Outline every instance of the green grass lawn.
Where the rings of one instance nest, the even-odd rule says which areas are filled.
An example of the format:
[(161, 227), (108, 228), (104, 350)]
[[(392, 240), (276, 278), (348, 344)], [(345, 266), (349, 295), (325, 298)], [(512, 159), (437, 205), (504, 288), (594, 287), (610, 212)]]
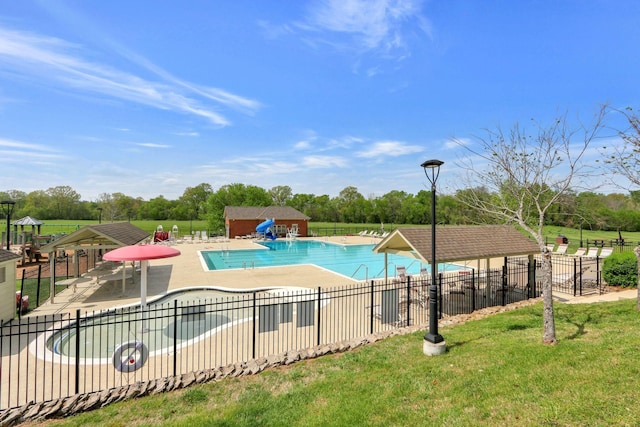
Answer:
[(98, 426), (212, 426), (312, 426), (337, 425), (406, 426), (423, 425), (474, 426), (617, 426), (640, 425), (640, 409), (635, 391), (640, 389), (640, 365), (636, 359), (640, 340), (640, 313), (635, 309), (636, 300), (618, 302), (574, 305), (555, 303), (558, 345), (542, 346), (542, 304), (538, 304), (459, 325), (439, 328), (449, 347), (446, 355), (426, 357), (422, 352), (422, 333), (393, 337), (351, 352), (333, 355), (265, 371), (261, 374), (201, 385), (166, 394), (151, 396), (111, 405), (99, 410), (47, 423), (51, 425), (78, 426), (94, 425)]

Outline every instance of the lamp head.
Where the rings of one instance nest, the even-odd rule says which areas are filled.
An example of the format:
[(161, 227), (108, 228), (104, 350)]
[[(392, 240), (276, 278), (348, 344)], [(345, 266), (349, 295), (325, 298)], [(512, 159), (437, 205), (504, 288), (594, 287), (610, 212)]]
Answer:
[(439, 168), (444, 162), (436, 159), (431, 159), (433, 160), (428, 160), (422, 163), (421, 166), (422, 167), (426, 169), (428, 168), (431, 169), (435, 168)]
[(16, 202), (11, 200), (2, 200), (4, 201), (0, 201), (0, 205), (2, 205), (3, 214), (4, 213), (11, 215), (12, 212), (15, 206)]
[[(431, 159), (433, 160), (428, 160), (422, 163), (421, 165), (424, 169), (426, 177), (432, 185), (432, 187), (435, 187), (435, 183), (439, 175), (440, 167), (444, 162), (436, 159)], [(431, 171), (431, 175), (427, 172), (430, 170)]]

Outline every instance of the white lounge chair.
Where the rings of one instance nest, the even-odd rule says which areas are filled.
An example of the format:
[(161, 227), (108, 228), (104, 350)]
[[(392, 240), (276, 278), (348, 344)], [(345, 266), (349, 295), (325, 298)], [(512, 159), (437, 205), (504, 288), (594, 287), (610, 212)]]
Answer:
[(568, 244), (559, 244), (557, 249), (552, 253), (556, 254), (561, 255), (566, 255), (568, 247)]
[(609, 256), (613, 253), (613, 247), (603, 247), (600, 252), (599, 257), (601, 258), (605, 258)]
[(592, 257), (594, 258), (598, 256), (599, 248), (597, 247), (591, 247), (586, 254), (585, 257)]
[(584, 256), (586, 253), (586, 249), (582, 247), (579, 247), (574, 254), (571, 255), (573, 256)]

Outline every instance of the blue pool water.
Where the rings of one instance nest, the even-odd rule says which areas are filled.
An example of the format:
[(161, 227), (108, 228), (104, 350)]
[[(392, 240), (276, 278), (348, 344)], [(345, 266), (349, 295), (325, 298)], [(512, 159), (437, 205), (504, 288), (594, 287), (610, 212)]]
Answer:
[[(259, 242), (265, 249), (227, 251), (219, 250), (202, 251), (202, 256), (209, 270), (237, 269), (312, 264), (357, 280), (363, 280), (384, 277), (384, 254), (373, 253), (374, 244), (354, 245), (342, 245), (310, 240), (277, 240), (272, 241)], [(422, 267), (430, 271), (428, 265), (421, 264), (418, 260), (389, 253), (387, 260), (388, 264), (388, 273), (390, 277), (395, 275), (396, 266), (405, 266), (408, 274), (415, 275), (419, 274)], [(440, 264), (439, 271), (452, 271), (462, 268), (451, 264)]]

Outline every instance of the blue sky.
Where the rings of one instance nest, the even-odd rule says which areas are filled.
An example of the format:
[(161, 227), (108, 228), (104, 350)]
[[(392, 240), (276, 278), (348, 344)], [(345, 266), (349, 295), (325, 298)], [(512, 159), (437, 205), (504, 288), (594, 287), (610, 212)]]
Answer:
[(516, 1), (496, 0), (317, 0), (149, 1), (23, 0), (3, 2), (0, 11), (0, 190), (30, 191), (65, 185), (71, 186), (86, 200), (95, 200), (100, 194), (120, 192), (133, 197), (177, 199), (187, 187), (207, 182), (216, 190), (222, 185), (236, 182), (264, 188), (288, 184), (294, 192), (336, 196), (345, 187), (354, 186), (365, 196), (379, 196), (393, 189), (414, 193), (429, 186), (419, 165), (429, 158), (444, 160), (439, 182), (444, 189), (456, 185), (456, 161), (461, 148), (449, 142), (452, 138), (471, 139), (486, 128), (511, 127), (515, 122), (528, 123), (531, 117), (543, 122), (562, 113), (589, 119), (603, 102), (618, 108), (638, 107), (640, 64), (640, 2), (601, 0)]

